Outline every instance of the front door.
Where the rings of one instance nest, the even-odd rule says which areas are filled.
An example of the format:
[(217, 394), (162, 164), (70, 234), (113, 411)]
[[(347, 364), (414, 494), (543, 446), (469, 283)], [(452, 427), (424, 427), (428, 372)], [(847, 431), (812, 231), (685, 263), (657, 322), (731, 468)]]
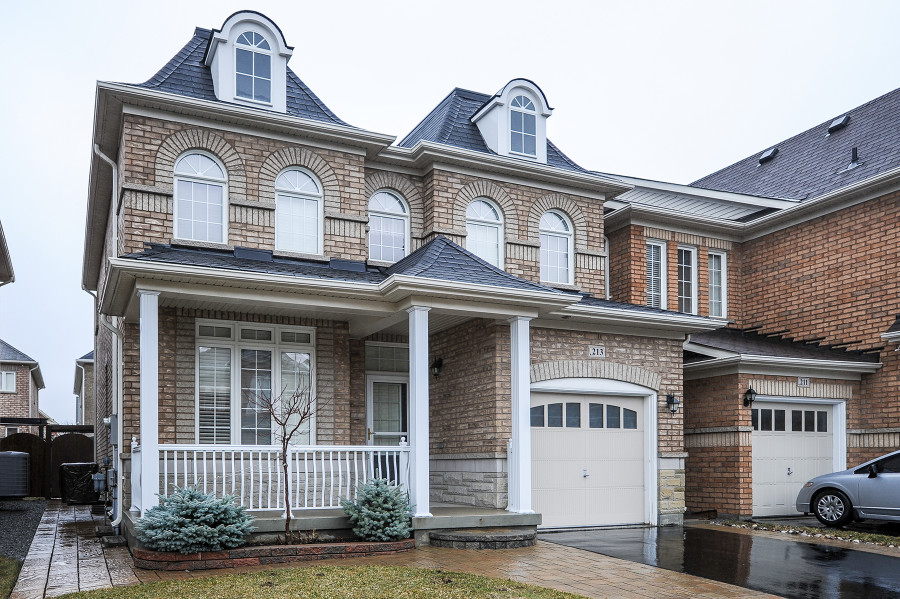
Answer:
[(383, 446), (397, 446), (401, 440), (409, 442), (408, 425), (408, 380), (406, 376), (370, 375), (367, 381), (367, 444)]

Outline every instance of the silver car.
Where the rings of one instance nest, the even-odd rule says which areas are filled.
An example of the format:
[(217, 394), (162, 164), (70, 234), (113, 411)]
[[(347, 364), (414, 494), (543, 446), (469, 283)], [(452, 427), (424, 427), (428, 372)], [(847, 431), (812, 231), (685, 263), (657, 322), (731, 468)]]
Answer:
[(813, 513), (823, 525), (840, 528), (854, 520), (873, 519), (879, 520), (900, 521), (900, 450), (872, 460), (854, 468), (817, 477), (806, 483), (797, 497), (796, 508), (801, 513)]

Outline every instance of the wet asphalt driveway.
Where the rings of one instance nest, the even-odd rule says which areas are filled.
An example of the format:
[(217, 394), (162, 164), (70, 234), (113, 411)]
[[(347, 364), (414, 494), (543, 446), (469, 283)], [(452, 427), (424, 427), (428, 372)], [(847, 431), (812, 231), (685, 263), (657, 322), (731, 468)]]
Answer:
[(805, 599), (900, 598), (900, 558), (839, 547), (700, 528), (664, 527), (542, 533), (539, 538), (544, 541), (570, 546), (610, 556), (681, 572), (790, 598)]

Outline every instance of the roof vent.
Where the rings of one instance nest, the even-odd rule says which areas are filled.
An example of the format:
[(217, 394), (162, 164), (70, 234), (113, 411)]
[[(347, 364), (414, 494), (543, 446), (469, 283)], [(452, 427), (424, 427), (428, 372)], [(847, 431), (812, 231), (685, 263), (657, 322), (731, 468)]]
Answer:
[(849, 166), (848, 164), (847, 170), (850, 170), (859, 166), (858, 147), (853, 147), (851, 151), (851, 162)]
[(765, 163), (771, 160), (776, 156), (778, 152), (778, 148), (771, 148), (763, 153), (758, 160), (759, 164)]
[(846, 127), (850, 119), (849, 115), (844, 115), (832, 121), (827, 131), (829, 135), (834, 133), (837, 131)]

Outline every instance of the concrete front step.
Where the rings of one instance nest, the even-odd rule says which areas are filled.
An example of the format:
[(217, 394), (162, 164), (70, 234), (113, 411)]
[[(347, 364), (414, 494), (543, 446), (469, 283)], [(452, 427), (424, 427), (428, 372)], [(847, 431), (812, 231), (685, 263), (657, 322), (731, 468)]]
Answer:
[(433, 531), (429, 532), (429, 544), (433, 546), (458, 549), (505, 549), (535, 546), (536, 533), (533, 529), (523, 528), (488, 528), (486, 529), (473, 529)]

